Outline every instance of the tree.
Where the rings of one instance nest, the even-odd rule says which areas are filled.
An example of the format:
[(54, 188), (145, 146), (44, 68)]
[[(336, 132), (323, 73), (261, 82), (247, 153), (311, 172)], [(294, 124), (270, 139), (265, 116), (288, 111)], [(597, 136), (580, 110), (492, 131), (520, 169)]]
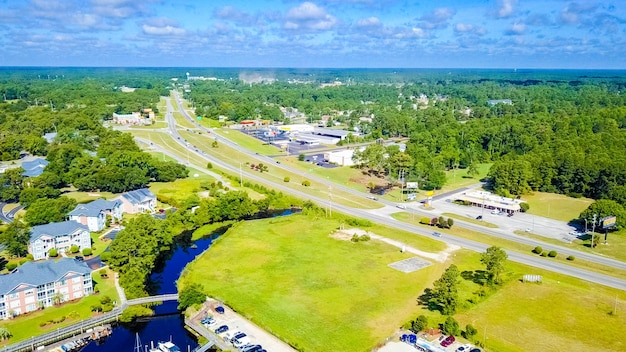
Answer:
[(530, 206), (529, 204), (525, 202), (521, 202), (520, 205), (520, 211), (523, 212), (527, 212), (529, 210)]
[(448, 335), (458, 336), (460, 333), (460, 329), (459, 324), (452, 316), (448, 316), (442, 326), (442, 332), (443, 332)]
[(8, 225), (4, 232), (0, 233), (0, 242), (5, 246), (7, 251), (11, 256), (18, 257), (24, 256), (28, 251), (28, 244), (30, 240), (30, 228), (19, 219), (16, 219)]
[(3, 341), (8, 339), (13, 336), (11, 332), (6, 328), (2, 327), (1, 329), (0, 327), (0, 339), (4, 340)]
[(448, 218), (447, 221), (447, 226), (448, 228), (452, 228), (453, 224), (454, 226), (454, 222), (453, 218)]
[(32, 203), (27, 212), (24, 218), (31, 226), (63, 221), (69, 212), (75, 208), (77, 203), (76, 200), (63, 196), (56, 199), (47, 199), (45, 198), (39, 199)]
[(458, 301), (458, 291), (457, 289), (459, 273), (458, 268), (452, 263), (445, 271), (439, 279), (434, 282), (434, 289), (433, 287), (430, 303), (438, 306), (442, 314), (447, 315), (453, 314), (456, 312)]
[(179, 293), (179, 301), (178, 310), (183, 311), (187, 308), (196, 304), (202, 304), (205, 300), (206, 296), (202, 289), (202, 287), (200, 284), (194, 283), (182, 289)]
[(493, 246), (488, 248), (485, 252), (481, 254), (481, 263), (486, 266), (486, 270), (488, 274), (488, 282), (491, 284), (497, 284), (501, 283), (501, 274), (504, 270), (506, 261), (508, 257), (506, 252), (502, 249), (495, 246)]
[(616, 226), (617, 230), (623, 228), (626, 223), (626, 210), (622, 205), (612, 200), (600, 199), (588, 206), (580, 215), (580, 220), (587, 220), (590, 225), (593, 224), (594, 215), (596, 215), (596, 230), (601, 226), (600, 221), (603, 217), (613, 216), (617, 216)]
[(54, 305), (58, 305), (62, 303), (64, 299), (64, 295), (60, 292), (59, 293), (58, 291), (53, 294), (52, 299)]
[(298, 160), (300, 161), (304, 161), (306, 157), (305, 154), (302, 153), (298, 155)]
[(58, 256), (58, 250), (55, 248), (51, 248), (48, 252), (49, 257), (50, 257), (54, 258)]
[(411, 330), (416, 333), (418, 333), (428, 328), (428, 318), (423, 315), (419, 315), (412, 323)]
[(465, 335), (464, 337), (469, 340), (472, 340), (474, 336), (476, 336), (478, 332), (477, 329), (470, 324), (467, 324), (466, 327), (465, 331)]
[(438, 223), (439, 227), (443, 228), (446, 227), (447, 223), (444, 217), (442, 216), (441, 215), (438, 219)]

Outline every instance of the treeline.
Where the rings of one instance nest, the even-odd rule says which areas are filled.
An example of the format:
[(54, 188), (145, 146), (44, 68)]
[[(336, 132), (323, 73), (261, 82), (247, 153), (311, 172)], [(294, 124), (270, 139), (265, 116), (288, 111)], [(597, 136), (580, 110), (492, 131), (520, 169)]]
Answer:
[(149, 276), (160, 258), (168, 253), (174, 242), (175, 237), (193, 230), (206, 224), (231, 220), (241, 220), (250, 219), (261, 210), (266, 210), (275, 205), (281, 205), (298, 206), (302, 202), (278, 192), (267, 192), (264, 199), (256, 201), (249, 198), (247, 193), (239, 191), (216, 192), (215, 196), (200, 200), (197, 207), (193, 213), (190, 208), (179, 210), (175, 212), (168, 211), (166, 220), (160, 220), (148, 215), (142, 215), (128, 222), (112, 243), (110, 249), (111, 254), (108, 263), (120, 276), (120, 283), (129, 299), (148, 295), (147, 288)]

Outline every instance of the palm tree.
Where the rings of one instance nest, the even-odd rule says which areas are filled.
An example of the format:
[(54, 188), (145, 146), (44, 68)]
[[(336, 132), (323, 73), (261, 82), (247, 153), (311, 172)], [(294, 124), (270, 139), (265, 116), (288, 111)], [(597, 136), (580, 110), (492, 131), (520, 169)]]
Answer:
[(52, 298), (54, 305), (58, 305), (62, 303), (64, 297), (62, 293), (58, 292), (54, 292), (56, 293), (52, 296)]
[(8, 339), (13, 336), (12, 335), (10, 331), (6, 328), (0, 328), (0, 339), (4, 340), (3, 341)]

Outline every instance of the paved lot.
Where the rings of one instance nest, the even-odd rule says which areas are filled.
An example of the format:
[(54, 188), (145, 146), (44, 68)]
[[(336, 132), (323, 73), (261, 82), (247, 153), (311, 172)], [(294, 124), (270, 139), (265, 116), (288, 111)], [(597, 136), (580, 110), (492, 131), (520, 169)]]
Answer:
[[(210, 308), (218, 302), (212, 300), (205, 303), (205, 308), (208, 314), (212, 315), (216, 321), (218, 323), (208, 329), (212, 331), (216, 328), (222, 325), (228, 325), (229, 331), (238, 330), (246, 333), (249, 337), (252, 344), (258, 344), (262, 345), (264, 349), (270, 352), (293, 352), (297, 351), (284, 342), (240, 315), (236, 313), (226, 306), (221, 305), (225, 310), (224, 314), (217, 313)], [(237, 350), (235, 347), (232, 347), (233, 352)], [(207, 315), (200, 314), (200, 318)], [(219, 335), (223, 336), (224, 334)]]

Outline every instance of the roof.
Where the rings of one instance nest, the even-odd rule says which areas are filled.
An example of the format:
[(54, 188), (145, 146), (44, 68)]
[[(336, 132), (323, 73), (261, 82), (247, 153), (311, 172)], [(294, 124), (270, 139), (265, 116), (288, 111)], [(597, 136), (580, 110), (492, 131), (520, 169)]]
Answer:
[(66, 235), (74, 232), (79, 229), (83, 229), (89, 231), (88, 227), (79, 223), (75, 221), (66, 221), (62, 222), (58, 222), (35, 226), (31, 227), (31, 242), (40, 237), (46, 235), (57, 237)]
[(22, 284), (29, 285), (34, 287), (51, 282), (57, 281), (69, 273), (75, 273), (78, 275), (90, 274), (91, 270), (85, 262), (79, 262), (70, 258), (63, 258), (57, 261), (52, 260), (33, 262), (27, 262), (17, 268), (13, 273), (5, 275), (0, 275), (0, 294), (4, 295)]
[(152, 199), (156, 199), (156, 197), (150, 190), (146, 188), (136, 190), (127, 192), (122, 194), (121, 196), (132, 204), (140, 204)]
[(345, 137), (349, 134), (353, 134), (354, 136), (358, 136), (359, 134), (358, 132), (352, 131), (333, 129), (320, 128), (316, 128), (314, 131), (315, 134), (332, 136), (341, 137)]
[(108, 201), (104, 199), (100, 198), (91, 202), (77, 205), (76, 208), (69, 213), (69, 216), (78, 216), (97, 217), (103, 211), (111, 210), (116, 207), (121, 205), (121, 201), (119, 200)]
[(49, 163), (48, 161), (42, 158), (36, 158), (31, 161), (25, 161), (22, 163), (22, 167), (25, 171), (21, 175), (28, 177), (35, 177), (40, 175), (43, 173), (44, 169)]

